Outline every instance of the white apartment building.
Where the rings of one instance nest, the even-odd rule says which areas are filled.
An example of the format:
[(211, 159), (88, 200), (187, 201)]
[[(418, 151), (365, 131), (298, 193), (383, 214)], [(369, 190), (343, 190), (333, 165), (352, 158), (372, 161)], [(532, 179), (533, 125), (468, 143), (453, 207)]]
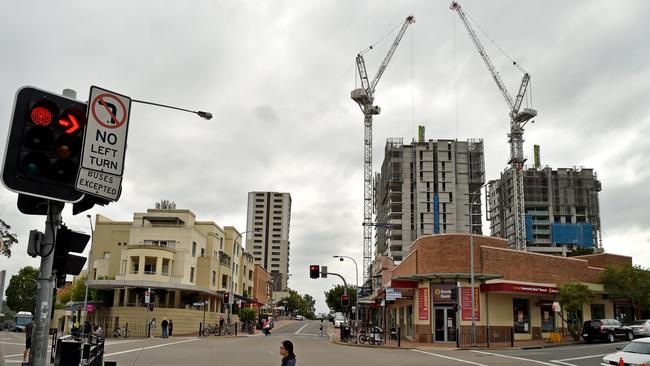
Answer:
[(273, 192), (260, 192), (249, 192), (248, 197), (247, 222), (246, 229), (248, 233), (246, 240), (246, 251), (252, 254), (254, 262), (270, 272), (273, 282), (274, 292), (287, 292), (289, 271), (290, 239), (289, 241), (291, 209), (291, 197), (289, 193)]

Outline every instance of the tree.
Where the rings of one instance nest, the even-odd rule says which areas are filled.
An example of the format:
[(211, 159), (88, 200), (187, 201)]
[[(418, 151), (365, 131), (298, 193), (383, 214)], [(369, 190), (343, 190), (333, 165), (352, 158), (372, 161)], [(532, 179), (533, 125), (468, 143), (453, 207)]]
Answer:
[(594, 248), (580, 247), (578, 248), (577, 248), (567, 254), (568, 257), (573, 257), (585, 255), (594, 254)]
[(580, 339), (581, 314), (584, 304), (589, 303), (594, 299), (594, 293), (586, 285), (579, 283), (565, 283), (559, 287), (559, 292), (557, 298), (562, 307), (567, 313), (568, 320), (566, 320), (569, 332), (576, 341)]
[(241, 308), (238, 315), (241, 322), (252, 322), (256, 319), (257, 312), (254, 308)]
[(35, 309), (37, 290), (37, 281), (39, 272), (35, 267), (27, 266), (21, 269), (16, 275), (12, 276), (6, 291), (7, 305), (14, 311), (27, 311), (33, 313)]
[[(330, 309), (339, 312), (345, 312), (341, 305), (341, 297), (344, 293), (344, 286), (338, 284), (337, 286), (325, 292), (326, 303)], [(356, 304), (356, 288), (349, 286), (347, 292), (350, 298), (350, 304)]]
[(315, 317), (315, 302), (314, 298), (310, 295), (306, 294), (302, 296), (301, 307), (300, 313), (302, 314), (309, 319), (314, 319)]
[(2, 255), (9, 257), (11, 256), (11, 248), (13, 245), (19, 243), (17, 239), (16, 234), (12, 233), (9, 231), (11, 228), (4, 220), (0, 219), (0, 241), (2, 242), (0, 253)]
[(311, 319), (315, 318), (314, 308), (315, 304), (315, 300), (310, 295), (306, 294), (302, 296), (295, 290), (288, 289), (289, 296), (281, 299), (279, 303), (285, 306), (285, 308), (290, 314), (298, 313), (305, 316), (306, 318)]
[(610, 267), (606, 267), (600, 279), (606, 291), (619, 298), (626, 298), (630, 300), (634, 309), (636, 319), (640, 319), (642, 310), (650, 309), (650, 271), (638, 266), (627, 265), (618, 268)]

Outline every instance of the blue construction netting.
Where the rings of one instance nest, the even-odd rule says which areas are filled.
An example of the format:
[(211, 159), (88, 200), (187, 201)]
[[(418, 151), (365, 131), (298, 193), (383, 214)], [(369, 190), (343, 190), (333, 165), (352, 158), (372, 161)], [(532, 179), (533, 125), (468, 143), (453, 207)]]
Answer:
[(525, 222), (526, 240), (529, 242), (533, 242), (534, 238), (533, 231), (533, 225), (532, 216), (530, 215), (525, 215)]
[(433, 200), (434, 210), (434, 227), (433, 234), (439, 234), (440, 232), (439, 217), (439, 197), (437, 191), (436, 193), (435, 191)]
[(552, 238), (553, 243), (562, 245), (569, 244), (575, 244), (582, 247), (593, 247), (593, 241), (592, 224), (588, 223), (574, 224), (568, 224), (554, 223), (551, 224)]

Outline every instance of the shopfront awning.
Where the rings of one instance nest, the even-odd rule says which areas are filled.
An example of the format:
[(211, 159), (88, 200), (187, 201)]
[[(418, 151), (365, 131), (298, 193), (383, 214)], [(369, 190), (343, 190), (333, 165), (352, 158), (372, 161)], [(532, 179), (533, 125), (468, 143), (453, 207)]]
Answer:
[(542, 295), (549, 295), (554, 296), (559, 293), (559, 289), (555, 287), (542, 286), (526, 284), (508, 283), (492, 283), (488, 284), (480, 284), (480, 292), (490, 292), (513, 293), (520, 293)]
[[(451, 279), (456, 280), (462, 279), (471, 280), (471, 273), (463, 273), (443, 272), (438, 273), (433, 273), (417, 274), (398, 276), (393, 277), (392, 281), (407, 281), (430, 280), (447, 280)], [(474, 273), (474, 279), (480, 281), (484, 281), (498, 279), (504, 276), (500, 274), (496, 274)]]

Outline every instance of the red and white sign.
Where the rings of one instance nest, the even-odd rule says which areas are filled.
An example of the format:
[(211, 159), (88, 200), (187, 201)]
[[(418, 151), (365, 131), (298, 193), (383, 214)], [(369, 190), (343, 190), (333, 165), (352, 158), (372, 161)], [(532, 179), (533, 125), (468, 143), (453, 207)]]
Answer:
[[(461, 320), (466, 321), (472, 321), (472, 310), (471, 287), (461, 287)], [(480, 293), (479, 288), (475, 287), (474, 290), (474, 309), (475, 321), (480, 321)]]
[(418, 288), (418, 306), (419, 320), (429, 320), (429, 288)]
[(94, 304), (87, 304), (86, 306), (86, 310), (89, 314), (90, 313), (94, 312), (95, 306), (94, 308)]
[(127, 97), (92, 85), (90, 92), (89, 102), (87, 110), (87, 125), (85, 130), (81, 162), (75, 188), (80, 191), (115, 201), (119, 198), (124, 164), (131, 99)]
[(145, 291), (144, 293), (145, 303), (148, 304), (150, 303), (150, 291)]

